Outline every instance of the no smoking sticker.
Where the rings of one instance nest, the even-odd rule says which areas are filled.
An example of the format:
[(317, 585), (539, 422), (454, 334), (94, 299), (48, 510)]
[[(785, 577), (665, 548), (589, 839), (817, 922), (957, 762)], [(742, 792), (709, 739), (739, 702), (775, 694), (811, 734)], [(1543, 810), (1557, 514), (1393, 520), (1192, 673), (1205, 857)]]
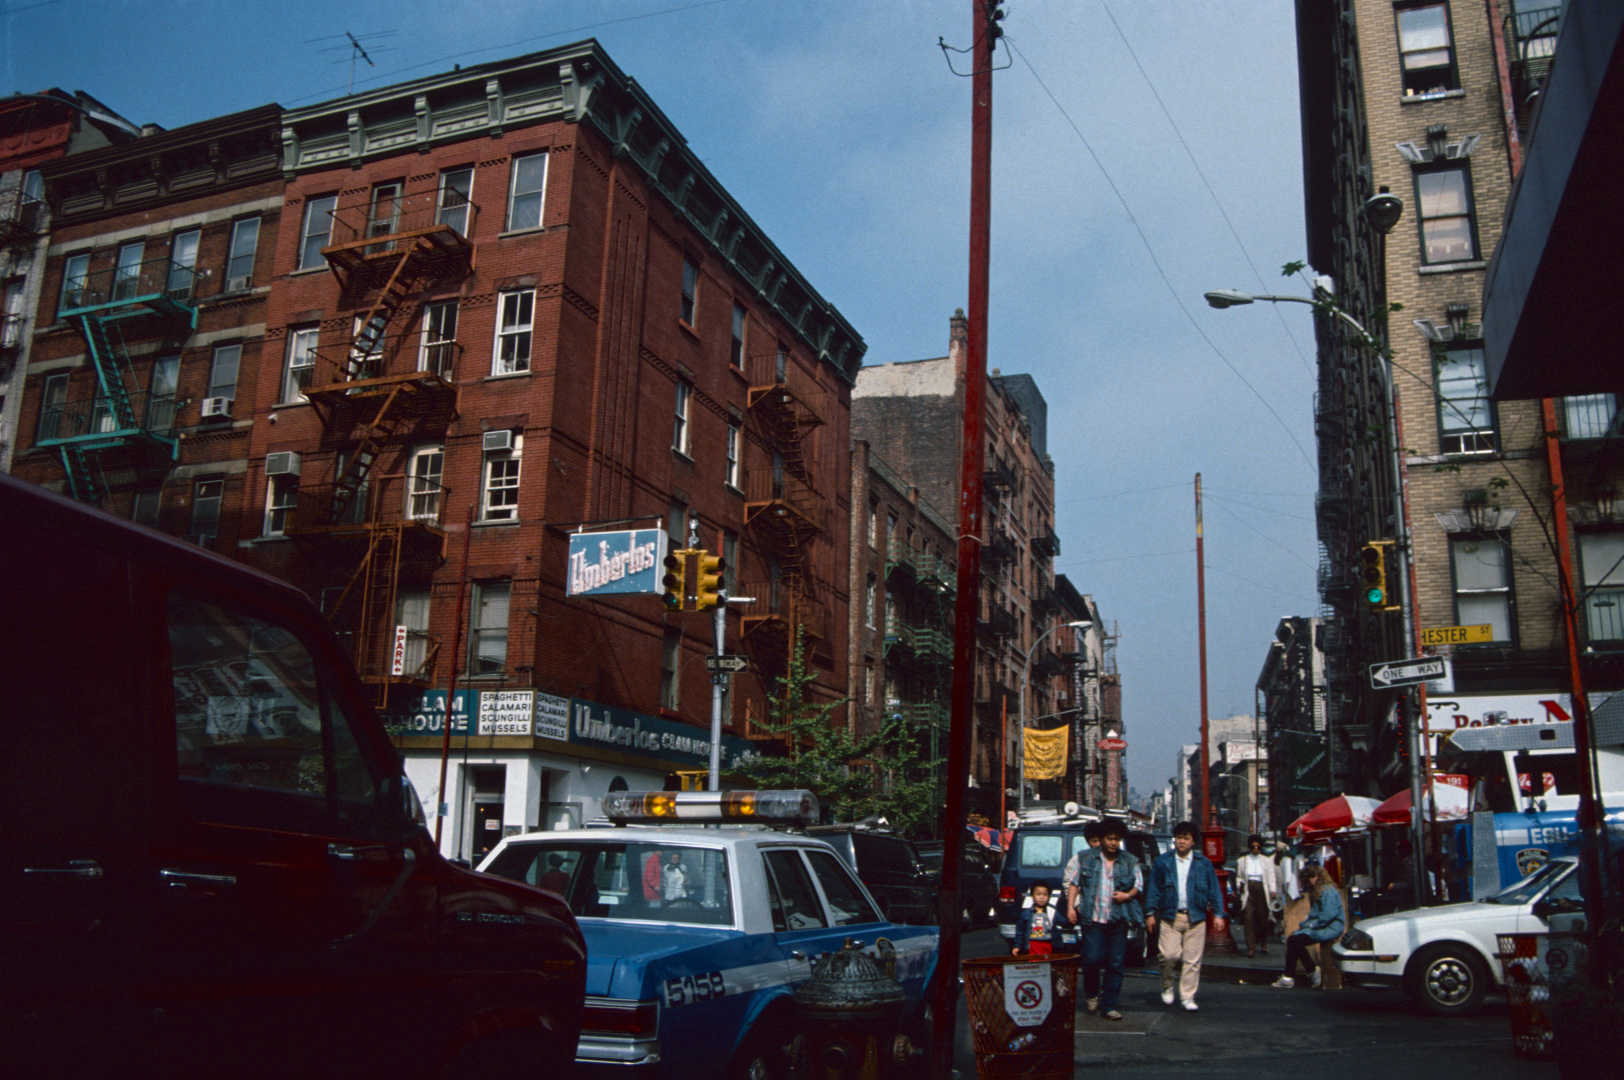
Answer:
[(1050, 968), (1047, 964), (1008, 964), (1003, 967), (1005, 1008), (1007, 1014), (1018, 1027), (1030, 1027), (1040, 1025), (1048, 1016), (1051, 1008), (1052, 988)]

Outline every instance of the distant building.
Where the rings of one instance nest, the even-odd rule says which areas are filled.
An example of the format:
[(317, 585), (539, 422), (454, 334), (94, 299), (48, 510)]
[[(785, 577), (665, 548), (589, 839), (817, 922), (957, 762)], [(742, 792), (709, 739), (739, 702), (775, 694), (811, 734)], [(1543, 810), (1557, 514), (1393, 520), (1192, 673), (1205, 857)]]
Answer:
[(1329, 737), (1325, 705), (1324, 656), (1315, 642), (1320, 620), (1309, 617), (1281, 618), (1256, 685), (1265, 722), (1268, 772), (1271, 795), (1267, 824), (1271, 831), (1281, 833), (1288, 824), (1337, 792), (1347, 779), (1346, 768), (1335, 772), (1332, 752), (1338, 747)]

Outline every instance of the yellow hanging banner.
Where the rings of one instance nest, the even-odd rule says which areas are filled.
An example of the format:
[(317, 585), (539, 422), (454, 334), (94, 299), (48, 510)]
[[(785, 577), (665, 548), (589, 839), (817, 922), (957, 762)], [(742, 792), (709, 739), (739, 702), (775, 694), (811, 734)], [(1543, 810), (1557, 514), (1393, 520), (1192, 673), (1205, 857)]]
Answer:
[(1059, 778), (1065, 774), (1067, 762), (1069, 727), (1062, 727), (1046, 731), (1028, 729), (1024, 732), (1025, 750), (1025, 777), (1029, 780), (1043, 780)]

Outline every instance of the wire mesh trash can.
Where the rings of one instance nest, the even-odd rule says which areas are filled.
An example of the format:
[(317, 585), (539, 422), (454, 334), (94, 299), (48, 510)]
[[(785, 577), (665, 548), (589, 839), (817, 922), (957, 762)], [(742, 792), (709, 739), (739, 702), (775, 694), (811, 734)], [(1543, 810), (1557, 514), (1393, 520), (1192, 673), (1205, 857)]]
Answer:
[(1060, 954), (1048, 956), (1009, 956), (968, 959), (961, 962), (978, 1077), (1020, 1077), (1069, 1079), (1074, 1075), (1077, 972), (1081, 963), (1080, 956)]
[(1514, 1052), (1520, 1057), (1547, 1058), (1554, 1056), (1553, 1034), (1550, 1015), (1551, 997), (1550, 976), (1546, 961), (1548, 935), (1544, 934), (1497, 934), (1500, 958), (1504, 968), (1509, 1003)]

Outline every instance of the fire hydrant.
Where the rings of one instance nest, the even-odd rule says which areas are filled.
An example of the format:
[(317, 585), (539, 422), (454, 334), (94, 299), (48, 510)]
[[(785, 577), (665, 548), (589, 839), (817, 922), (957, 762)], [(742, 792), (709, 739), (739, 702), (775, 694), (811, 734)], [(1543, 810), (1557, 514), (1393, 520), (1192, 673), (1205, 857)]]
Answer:
[(843, 949), (813, 959), (811, 978), (795, 990), (794, 999), (801, 1028), (806, 1037), (810, 1075), (821, 1080), (875, 1080), (886, 1075), (889, 1065), (899, 1054), (905, 1060), (910, 1050), (895, 1029), (905, 1003), (905, 993), (895, 979), (895, 950), (887, 939), (877, 941), (878, 961), (863, 951), (863, 942), (848, 938)]

